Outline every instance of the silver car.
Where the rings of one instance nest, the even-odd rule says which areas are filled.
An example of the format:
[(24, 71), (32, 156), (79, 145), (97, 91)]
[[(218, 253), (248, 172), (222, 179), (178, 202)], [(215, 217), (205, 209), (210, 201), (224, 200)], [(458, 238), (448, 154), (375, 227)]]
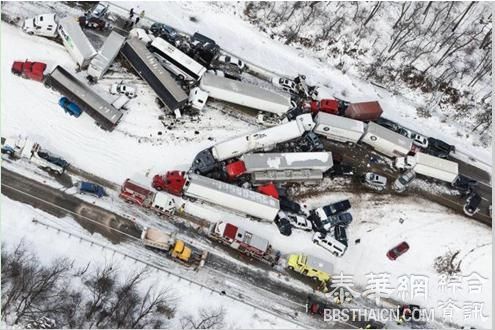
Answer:
[(394, 182), (392, 186), (393, 189), (398, 192), (404, 192), (409, 184), (415, 179), (416, 175), (414, 171), (412, 169), (401, 174)]
[(382, 191), (386, 188), (387, 182), (387, 178), (381, 175), (371, 172), (366, 172), (362, 178), (363, 185), (368, 186), (368, 187), (378, 191)]

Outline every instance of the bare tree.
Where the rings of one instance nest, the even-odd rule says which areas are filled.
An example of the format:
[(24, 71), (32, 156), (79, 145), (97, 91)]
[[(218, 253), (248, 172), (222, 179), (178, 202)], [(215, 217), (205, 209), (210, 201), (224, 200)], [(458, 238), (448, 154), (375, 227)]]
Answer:
[(375, 16), (382, 4), (381, 0), (380, 2), (379, 0), (372, 9), (366, 20), (364, 21), (363, 26), (366, 26), (373, 17)]
[(222, 307), (217, 309), (200, 309), (198, 317), (193, 317), (192, 315), (188, 315), (181, 318), (180, 322), (183, 329), (216, 329), (225, 327), (225, 311)]

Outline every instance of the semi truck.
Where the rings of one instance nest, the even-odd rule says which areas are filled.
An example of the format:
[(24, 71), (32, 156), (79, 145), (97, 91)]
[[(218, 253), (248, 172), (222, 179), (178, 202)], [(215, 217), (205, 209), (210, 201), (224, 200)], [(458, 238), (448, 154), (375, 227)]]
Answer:
[(154, 91), (159, 99), (170, 112), (176, 113), (186, 106), (188, 102), (188, 96), (170, 73), (161, 65), (153, 54), (147, 49), (145, 44), (136, 38), (131, 38), (125, 42), (121, 50), (122, 54), (132, 67), (139, 75), (142, 79), (146, 81)]
[(120, 120), (123, 114), (104, 99), (91, 88), (59, 65), (49, 74), (45, 80), (45, 85), (53, 88), (57, 90), (62, 94), (66, 96), (76, 104), (95, 120), (98, 126), (107, 130), (113, 130)]
[(319, 111), (315, 118), (315, 124), (314, 133), (321, 135), (327, 138), (327, 139), (350, 144), (357, 144), (364, 134), (366, 125), (364, 122), (331, 114)]
[(345, 110), (344, 115), (350, 118), (363, 121), (373, 121), (378, 119), (382, 115), (383, 111), (378, 101), (373, 101), (371, 102), (367, 102), (353, 103), (349, 104)]
[(295, 120), (276, 126), (265, 129), (252, 133), (247, 134), (219, 143), (208, 149), (204, 150), (198, 154), (192, 164), (191, 171), (202, 174), (210, 172), (217, 166), (219, 162), (236, 157), (240, 156), (248, 152), (258, 150), (265, 150), (273, 148), (277, 144), (285, 142), (301, 137), (304, 133), (313, 129), (315, 125), (312, 118), (311, 114), (305, 114), (297, 116)]
[(181, 80), (189, 80), (196, 81), (200, 79), (206, 71), (206, 68), (162, 38), (155, 38), (149, 45), (149, 50), (153, 52), (161, 64)]
[(91, 59), (96, 55), (96, 51), (91, 43), (82, 30), (78, 22), (74, 17), (69, 16), (59, 20), (59, 24), (57, 29), (58, 33), (62, 40), (63, 44), (69, 53), (76, 62), (80, 69), (84, 69), (88, 66)]
[(174, 197), (164, 192), (154, 192), (129, 179), (126, 179), (121, 187), (119, 197), (131, 204), (135, 204), (152, 210), (159, 215), (172, 214), (176, 211), (176, 202)]
[(393, 131), (379, 125), (373, 122), (368, 122), (366, 133), (365, 133), (361, 140), (364, 143), (369, 145), (378, 152), (390, 157), (394, 157), (407, 155), (413, 147), (413, 141), (410, 139)]
[(275, 219), (280, 209), (279, 201), (275, 198), (230, 184), (202, 176), (195, 174), (188, 174), (183, 191), (185, 196), (195, 198), (235, 211), (263, 220), (271, 222)]
[(332, 152), (295, 152), (293, 153), (253, 153), (245, 154), (242, 158), (245, 168), (245, 173), (251, 174), (252, 181), (256, 183), (277, 181), (288, 182), (316, 182), (323, 179), (323, 173), (330, 169), (333, 165)]
[(112, 31), (105, 41), (103, 45), (96, 55), (91, 61), (87, 71), (89, 76), (96, 80), (101, 79), (102, 77), (107, 71), (115, 59), (119, 52), (122, 46), (125, 41), (125, 37), (121, 35), (114, 31)]
[(154, 228), (144, 228), (141, 235), (142, 241), (145, 247), (163, 252), (164, 252), (173, 259), (187, 266), (193, 266), (198, 269), (204, 266), (208, 253), (207, 251), (202, 251), (198, 250), (193, 247), (186, 245), (184, 241), (176, 238), (176, 233), (167, 233)]
[[(274, 114), (278, 116), (283, 116), (294, 106), (289, 95), (275, 92), (247, 83), (223, 77), (208, 72), (203, 75), (198, 88), (207, 93), (207, 96), (219, 100)], [(205, 93), (199, 93), (196, 97), (203, 98), (203, 104), (206, 103)], [(191, 102), (199, 102), (192, 98)]]
[(394, 166), (398, 169), (403, 170), (408, 169), (412, 169), (415, 173), (450, 183), (454, 183), (459, 175), (458, 163), (444, 159), (420, 152), (403, 157), (397, 157), (394, 162)]
[(208, 231), (208, 236), (212, 239), (233, 249), (237, 250), (243, 254), (271, 265), (274, 266), (278, 263), (281, 255), (280, 251), (274, 250), (268, 240), (253, 234), (241, 228), (227, 222), (219, 221), (210, 225)]
[(2, 154), (6, 154), (14, 158), (26, 159), (37, 166), (50, 172), (53, 172), (59, 175), (63, 174), (66, 169), (69, 165), (66, 161), (57, 156), (53, 155), (42, 149), (40, 145), (26, 137), (19, 136), (15, 138), (7, 138), (2, 145), (1, 150)]

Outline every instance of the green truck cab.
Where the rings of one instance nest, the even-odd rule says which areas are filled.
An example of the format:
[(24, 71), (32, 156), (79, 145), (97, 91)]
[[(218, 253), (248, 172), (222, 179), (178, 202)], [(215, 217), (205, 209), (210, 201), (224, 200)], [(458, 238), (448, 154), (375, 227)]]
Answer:
[(299, 254), (291, 254), (288, 259), (288, 269), (302, 274), (326, 285), (330, 282), (333, 269), (331, 264), (320, 259), (315, 257)]

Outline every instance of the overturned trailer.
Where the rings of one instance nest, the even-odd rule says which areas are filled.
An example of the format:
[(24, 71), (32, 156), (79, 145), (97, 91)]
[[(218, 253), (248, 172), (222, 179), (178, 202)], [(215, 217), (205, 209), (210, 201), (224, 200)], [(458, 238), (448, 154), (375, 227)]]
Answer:
[(188, 100), (188, 96), (182, 89), (171, 74), (163, 67), (152, 53), (148, 50), (143, 42), (135, 38), (130, 38), (121, 49), (121, 53), (137, 73), (149, 84), (165, 107), (172, 112), (184, 108), (187, 104)]
[(330, 169), (333, 165), (333, 161), (331, 152), (298, 152), (294, 153), (257, 153), (245, 154), (242, 158), (246, 169), (246, 173), (250, 173), (253, 182), (269, 182), (273, 181), (294, 182), (302, 181), (307, 182), (316, 182), (323, 179), (323, 173)]
[(80, 107), (89, 115), (94, 119), (98, 126), (106, 130), (112, 130), (117, 124), (122, 117), (122, 113), (116, 109), (87, 85), (82, 82), (59, 65), (50, 74), (45, 81), (45, 85), (53, 88), (57, 90), (62, 94), (68, 97)]
[(102, 47), (98, 52), (96, 56), (92, 59), (90, 63), (87, 71), (89, 76), (96, 80), (101, 79), (102, 77), (107, 71), (112, 64), (119, 52), (122, 46), (125, 41), (125, 37), (121, 35), (114, 31), (112, 31), (105, 41)]
[(80, 69), (85, 69), (88, 65), (91, 59), (96, 55), (96, 51), (91, 43), (82, 30), (76, 18), (69, 16), (60, 19), (57, 31), (62, 40), (63, 44), (69, 53), (76, 62)]

